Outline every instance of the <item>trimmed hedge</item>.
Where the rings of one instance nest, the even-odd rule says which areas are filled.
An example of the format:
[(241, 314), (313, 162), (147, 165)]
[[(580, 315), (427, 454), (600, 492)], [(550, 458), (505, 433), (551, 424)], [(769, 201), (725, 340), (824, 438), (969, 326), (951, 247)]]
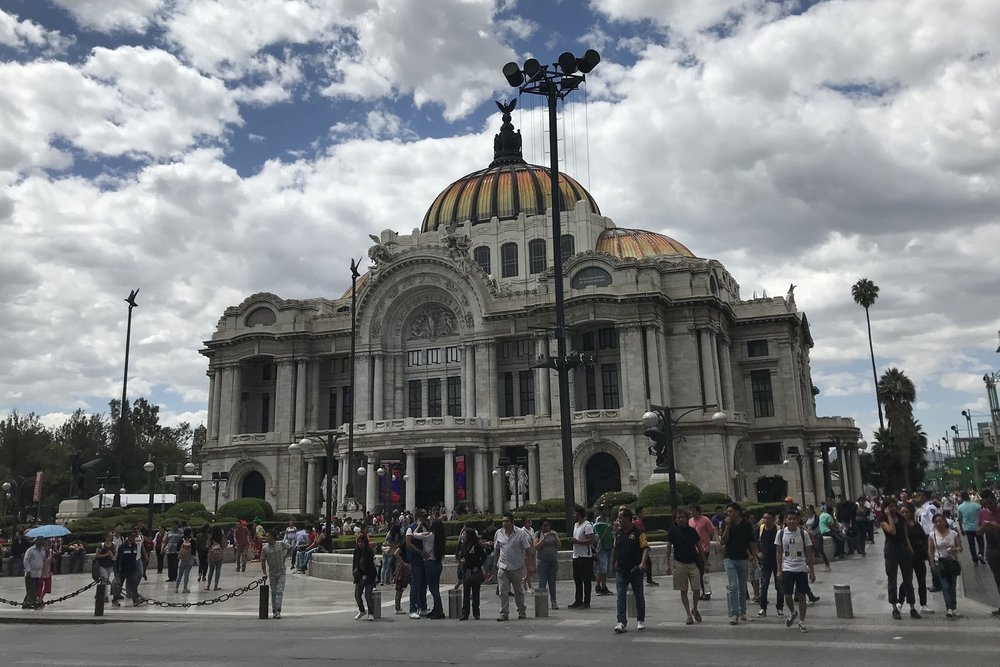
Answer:
[(255, 518), (259, 518), (263, 521), (268, 521), (273, 520), (274, 513), (273, 509), (269, 503), (262, 499), (254, 498), (244, 498), (231, 501), (219, 507), (218, 516), (245, 520), (251, 521)]
[(698, 502), (704, 509), (713, 508), (718, 505), (726, 505), (731, 502), (731, 498), (728, 494), (719, 492), (704, 492)]
[(595, 508), (602, 509), (614, 509), (623, 505), (631, 506), (638, 500), (638, 496), (632, 492), (624, 491), (618, 491), (616, 492), (607, 492), (599, 497), (595, 502)]
[[(660, 506), (670, 506), (670, 482), (658, 482), (644, 487), (640, 492), (636, 504), (643, 507)], [(702, 495), (701, 489), (693, 483), (678, 480), (677, 487), (679, 505), (689, 505), (698, 502)]]
[[(561, 515), (564, 510), (565, 504), (564, 498), (553, 498), (549, 499), (544, 499), (538, 502), (522, 506), (515, 511), (519, 514), (523, 513), (534, 515), (538, 513), (549, 513), (553, 514), (557, 513)], [(473, 518), (479, 515), (467, 515)]]
[(174, 505), (166, 512), (165, 516), (170, 517), (186, 518), (196, 513), (203, 513), (207, 512), (207, 508), (201, 503), (197, 501), (185, 501)]

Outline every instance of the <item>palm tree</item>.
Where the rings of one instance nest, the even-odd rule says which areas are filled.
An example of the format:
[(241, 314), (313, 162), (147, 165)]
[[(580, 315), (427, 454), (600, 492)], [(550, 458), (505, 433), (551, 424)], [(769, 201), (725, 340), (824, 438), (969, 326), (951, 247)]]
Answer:
[(877, 300), (879, 291), (879, 287), (870, 280), (866, 278), (861, 278), (857, 283), (852, 286), (852, 295), (856, 303), (865, 309), (868, 336), (873, 376), (876, 388), (876, 392), (877, 404), (880, 427), (884, 429), (885, 425), (881, 401), (878, 400), (878, 382), (872, 339), (869, 309)]
[(891, 438), (892, 448), (902, 470), (904, 487), (911, 491), (911, 461), (917, 433), (912, 411), (912, 405), (916, 397), (915, 387), (912, 382), (902, 371), (896, 368), (890, 368), (883, 375), (877, 386), (877, 395), (880, 403), (884, 404), (889, 423), (888, 432)]

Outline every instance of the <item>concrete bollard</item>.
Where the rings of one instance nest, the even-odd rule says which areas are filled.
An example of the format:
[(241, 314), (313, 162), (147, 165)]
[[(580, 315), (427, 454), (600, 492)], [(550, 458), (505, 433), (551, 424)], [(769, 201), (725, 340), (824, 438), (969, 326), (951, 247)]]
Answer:
[(834, 593), (837, 618), (844, 619), (850, 619), (854, 618), (850, 586), (846, 584), (834, 584)]
[(373, 592), (373, 610), (372, 608), (373, 615), (376, 620), (381, 619), (382, 613), (381, 611), (382, 607), (382, 594), (381, 589), (374, 589)]
[(459, 589), (451, 588), (448, 592), (448, 617), (451, 619), (457, 619), (460, 617), (462, 602), (462, 591)]
[(269, 586), (266, 584), (262, 584), (259, 588), (260, 589), (259, 606), (259, 617), (262, 621), (268, 619), (269, 613)]
[(105, 580), (102, 578), (96, 587), (94, 617), (102, 617), (104, 614), (105, 584)]
[(534, 616), (537, 618), (545, 618), (549, 616), (549, 606), (548, 595), (545, 590), (535, 590), (533, 595), (534, 601)]

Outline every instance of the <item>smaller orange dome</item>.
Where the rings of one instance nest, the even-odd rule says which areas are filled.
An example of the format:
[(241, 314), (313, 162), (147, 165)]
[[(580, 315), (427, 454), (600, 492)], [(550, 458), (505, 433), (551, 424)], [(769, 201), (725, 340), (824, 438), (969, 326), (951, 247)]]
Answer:
[(621, 259), (628, 258), (641, 259), (669, 255), (679, 255), (687, 257), (696, 257), (686, 246), (674, 239), (664, 235), (643, 230), (615, 228), (606, 230), (599, 235), (596, 246), (596, 251), (606, 253)]

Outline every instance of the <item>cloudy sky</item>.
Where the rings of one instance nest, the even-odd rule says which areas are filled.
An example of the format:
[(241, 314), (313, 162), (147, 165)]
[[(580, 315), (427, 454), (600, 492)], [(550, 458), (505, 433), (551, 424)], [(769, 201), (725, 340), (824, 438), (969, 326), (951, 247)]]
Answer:
[[(100, 411), (120, 390), (128, 290), (141, 287), (134, 319), (130, 396), (144, 395), (164, 406), (167, 422), (205, 420), (207, 396), (206, 361), (196, 353), (225, 308), (263, 289), (287, 298), (340, 295), (349, 283), (349, 258), (365, 255), (369, 233), (417, 228), (432, 198), (452, 180), (488, 164), (498, 120), (492, 100), (512, 96), (499, 70), (506, 61), (598, 49), (604, 60), (563, 110), (564, 170), (580, 179), (616, 224), (662, 232), (678, 238), (700, 256), (720, 259), (741, 283), (743, 297), (783, 294), (795, 282), (797, 305), (809, 315), (816, 344), (812, 357), (820, 414), (853, 416), (868, 433), (877, 425), (862, 310), (851, 301), (851, 284), (866, 275), (882, 288), (872, 315), (878, 365), (903, 368), (918, 386), (917, 415), (934, 441), (967, 410), (986, 412), (983, 372), (998, 369), (1000, 242), (1000, 4), (994, 0), (589, 0), (0, 0), (0, 412), (35, 411), (54, 423), (77, 407)], [(525, 99), (516, 116), (530, 161), (545, 163), (538, 101)]]

